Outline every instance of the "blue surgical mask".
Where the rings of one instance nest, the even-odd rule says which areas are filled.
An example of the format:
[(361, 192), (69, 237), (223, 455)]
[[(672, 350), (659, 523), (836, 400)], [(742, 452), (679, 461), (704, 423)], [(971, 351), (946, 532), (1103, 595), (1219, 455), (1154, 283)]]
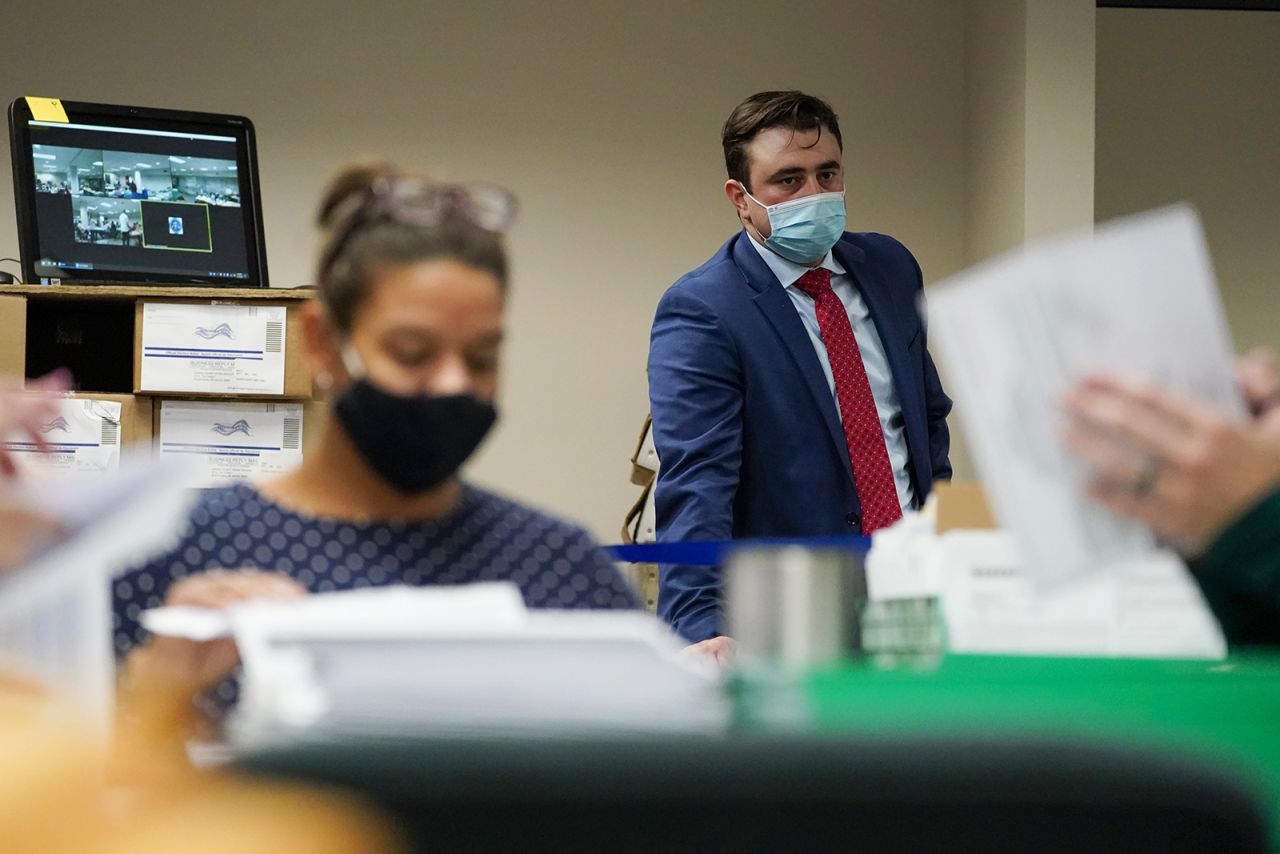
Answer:
[(784, 258), (800, 264), (812, 263), (825, 257), (843, 233), (846, 221), (844, 191), (815, 194), (769, 206), (763, 204), (748, 192), (746, 196), (766, 210), (769, 219), (771, 232), (764, 242), (767, 247)]

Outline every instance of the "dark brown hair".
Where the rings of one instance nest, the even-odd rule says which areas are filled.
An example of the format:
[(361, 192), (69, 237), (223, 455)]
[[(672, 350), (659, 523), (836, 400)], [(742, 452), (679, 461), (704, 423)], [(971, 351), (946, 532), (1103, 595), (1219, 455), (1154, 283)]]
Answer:
[(750, 191), (748, 158), (745, 146), (761, 131), (775, 127), (789, 128), (792, 132), (818, 129), (820, 139), (823, 128), (829, 130), (842, 149), (843, 144), (837, 116), (827, 103), (816, 97), (795, 90), (759, 92), (749, 97), (734, 109), (722, 128), (722, 141), (728, 177), (739, 181)]
[[(502, 237), (453, 212), (444, 215), (438, 224), (428, 227), (405, 223), (389, 218), (376, 219), (361, 225), (350, 236), (317, 282), (318, 295), (341, 333), (350, 331), (356, 309), (366, 297), (377, 275), (387, 266), (404, 265), (440, 258), (450, 259), (494, 275), (505, 294), (507, 286), (507, 262)], [(325, 232), (319, 256), (322, 260), (329, 256), (340, 226), (379, 181), (405, 178), (422, 180), (421, 176), (406, 174), (385, 162), (371, 161), (349, 164), (334, 177), (323, 195), (317, 214), (317, 223)]]

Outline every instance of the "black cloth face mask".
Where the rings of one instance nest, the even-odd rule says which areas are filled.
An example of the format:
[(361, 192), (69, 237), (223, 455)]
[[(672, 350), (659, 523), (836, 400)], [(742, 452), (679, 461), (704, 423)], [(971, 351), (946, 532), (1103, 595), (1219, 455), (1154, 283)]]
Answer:
[(363, 378), (355, 381), (335, 399), (334, 411), (362, 458), (382, 479), (404, 494), (423, 492), (441, 484), (452, 477), (483, 440), (497, 419), (497, 412), (493, 404), (468, 394), (441, 396), (423, 394), (408, 396), (391, 394)]

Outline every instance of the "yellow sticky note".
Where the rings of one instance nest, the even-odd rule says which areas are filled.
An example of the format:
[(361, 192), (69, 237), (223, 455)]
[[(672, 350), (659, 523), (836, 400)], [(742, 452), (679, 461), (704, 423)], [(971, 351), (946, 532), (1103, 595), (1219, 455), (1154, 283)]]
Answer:
[(25, 99), (34, 119), (38, 121), (68, 123), (69, 121), (60, 99), (56, 98), (33, 97), (27, 96)]

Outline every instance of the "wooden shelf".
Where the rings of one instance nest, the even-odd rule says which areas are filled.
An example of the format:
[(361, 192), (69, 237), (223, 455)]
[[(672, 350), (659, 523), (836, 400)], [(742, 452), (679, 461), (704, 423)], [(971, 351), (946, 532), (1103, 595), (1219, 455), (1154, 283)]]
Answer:
[[(79, 383), (121, 394), (196, 397), (226, 400), (309, 400), (314, 393), (302, 343), (302, 309), (315, 292), (312, 288), (287, 289), (194, 287), (174, 285), (26, 285), (0, 285), (0, 371), (32, 379), (60, 366), (70, 368)], [(141, 338), (145, 304), (240, 305), (240, 309), (271, 306), (284, 308), (284, 388), (279, 394), (180, 392), (141, 388), (140, 366)]]
[(159, 298), (170, 299), (174, 298), (200, 300), (306, 300), (315, 296), (316, 290), (310, 287), (296, 288), (221, 288), (163, 285), (0, 285), (0, 295), (12, 295), (39, 298), (116, 299)]

